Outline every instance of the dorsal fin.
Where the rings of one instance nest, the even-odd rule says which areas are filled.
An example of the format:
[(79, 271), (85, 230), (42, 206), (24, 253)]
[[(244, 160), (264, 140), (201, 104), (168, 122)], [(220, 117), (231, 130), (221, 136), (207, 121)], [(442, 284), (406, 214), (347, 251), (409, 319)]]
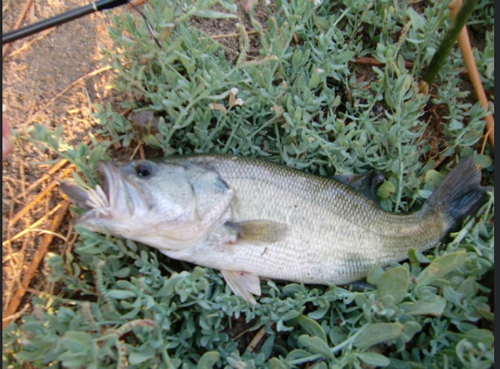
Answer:
[(380, 185), (384, 182), (385, 178), (383, 173), (372, 170), (363, 174), (343, 175), (337, 175), (333, 178), (351, 187), (373, 201), (379, 206), (379, 201), (377, 195), (377, 190)]

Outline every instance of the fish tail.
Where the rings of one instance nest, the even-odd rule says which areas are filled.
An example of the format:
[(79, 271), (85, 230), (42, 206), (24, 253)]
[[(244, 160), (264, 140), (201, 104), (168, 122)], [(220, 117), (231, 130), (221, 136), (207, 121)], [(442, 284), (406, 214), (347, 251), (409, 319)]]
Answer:
[(470, 156), (458, 163), (454, 169), (446, 176), (437, 189), (430, 197), (425, 206), (426, 210), (438, 211), (444, 214), (445, 227), (447, 232), (452, 231), (461, 226), (462, 221), (466, 216), (475, 214), (479, 209), (483, 205), (487, 202), (489, 197), (487, 193), (491, 188), (481, 186), (481, 172)]

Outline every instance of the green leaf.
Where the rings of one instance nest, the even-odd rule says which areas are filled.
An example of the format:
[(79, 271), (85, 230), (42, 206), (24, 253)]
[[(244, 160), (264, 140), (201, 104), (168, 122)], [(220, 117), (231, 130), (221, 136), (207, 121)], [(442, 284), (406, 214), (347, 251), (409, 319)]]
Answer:
[(422, 271), (418, 277), (418, 285), (423, 286), (427, 285), (440, 278), (444, 276), (450, 272), (458, 268), (464, 264), (466, 260), (466, 251), (457, 251), (436, 258)]
[(318, 73), (313, 73), (309, 81), (308, 86), (310, 89), (314, 89), (315, 88), (319, 85), (320, 81), (320, 77)]
[(233, 1), (229, 0), (221, 0), (219, 3), (226, 9), (232, 12), (236, 12), (237, 10), (237, 6)]
[(367, 282), (374, 285), (377, 285), (380, 278), (384, 273), (384, 271), (382, 267), (377, 263), (374, 267), (371, 268), (367, 276)]
[(410, 281), (409, 274), (407, 269), (403, 267), (399, 267), (388, 270), (384, 273), (380, 278), (377, 285), (377, 289), (379, 293), (379, 298), (381, 299), (386, 296), (390, 295), (394, 297), (394, 304), (399, 303), (405, 296), (408, 290), (409, 282)]
[(328, 369), (328, 365), (323, 361), (319, 361), (310, 367), (310, 369)]
[(125, 299), (133, 297), (137, 296), (136, 295), (134, 292), (126, 290), (120, 290), (115, 289), (107, 291), (107, 296), (108, 296), (115, 299)]
[(376, 323), (369, 326), (356, 338), (354, 342), (354, 346), (358, 348), (368, 348), (374, 345), (391, 340), (395, 339), (402, 333), (404, 328), (402, 324), (396, 323)]
[(89, 358), (91, 357), (89, 354), (64, 352), (66, 353), (61, 354), (58, 359), (61, 361), (62, 367), (70, 369), (74, 369), (87, 368), (89, 363)]
[(130, 365), (136, 365), (144, 362), (152, 358), (155, 354), (154, 350), (150, 348), (146, 348), (145, 350), (141, 351), (133, 351), (129, 353), (129, 357), (128, 357)]
[(487, 168), (491, 166), (493, 162), (491, 158), (489, 156), (480, 154), (475, 154), (473, 157), (473, 159), (474, 163), (478, 165), (483, 169)]
[(274, 335), (270, 335), (266, 340), (262, 346), (260, 353), (264, 355), (264, 359), (267, 360), (270, 356), (272, 352), (273, 349), (276, 336)]
[(484, 329), (473, 329), (464, 333), (446, 332), (450, 335), (460, 340), (465, 338), (469, 341), (474, 344), (482, 343), (487, 347), (493, 346), (494, 339), (494, 335), (490, 330)]
[(370, 365), (379, 366), (387, 366), (390, 364), (390, 360), (385, 356), (378, 353), (372, 352), (362, 352), (364, 353), (360, 353), (356, 354), (357, 357), (365, 363)]
[(494, 341), (494, 337), (493, 332), (487, 329), (474, 329), (464, 333), (465, 338), (474, 343), (482, 343), (486, 346), (488, 347), (492, 345)]
[(409, 302), (400, 304), (399, 307), (404, 310), (407, 314), (412, 315), (429, 315), (440, 316), (443, 312), (446, 306), (447, 300), (443, 297), (437, 297), (435, 301), (431, 302), (423, 301), (420, 300), (416, 302)]
[(195, 16), (204, 18), (221, 19), (229, 18), (232, 19), (238, 19), (237, 15), (227, 13), (223, 13), (221, 12), (208, 9), (199, 9), (201, 10), (197, 10), (194, 14)]
[(437, 171), (433, 169), (430, 170), (425, 173), (425, 183), (432, 183), (435, 189), (439, 185), (443, 178), (443, 175), (441, 174)]
[(137, 246), (135, 242), (131, 240), (127, 239), (125, 241), (128, 248), (130, 248), (132, 251), (137, 252)]
[(419, 263), (416, 252), (416, 249), (412, 247), (412, 248), (409, 249), (408, 253), (408, 257), (410, 262), (412, 266)]
[(291, 351), (287, 354), (286, 359), (287, 361), (291, 361), (298, 360), (312, 356), (311, 355), (311, 353), (302, 349), (296, 349)]
[(420, 250), (416, 250), (415, 248), (410, 248), (408, 255), (411, 263), (424, 263), (426, 264), (431, 262), (431, 259), (427, 258)]
[(388, 199), (395, 191), (395, 187), (389, 180), (383, 182), (377, 190), (377, 196), (381, 199)]
[(269, 364), (271, 369), (286, 369), (286, 367), (278, 358), (274, 357), (269, 360)]
[(62, 338), (61, 342), (64, 348), (73, 352), (77, 353), (81, 353), (89, 351), (91, 347), (92, 341), (92, 337), (88, 334), (83, 332), (73, 331), (67, 331)]
[(298, 321), (301, 327), (311, 336), (319, 337), (321, 339), (325, 342), (327, 342), (327, 339), (326, 334), (321, 326), (314, 320), (306, 316), (303, 315), (298, 318)]
[(322, 355), (324, 358), (328, 358), (332, 359), (334, 356), (332, 353), (330, 348), (325, 341), (318, 337), (313, 337), (306, 335), (301, 335), (298, 340), (299, 344), (304, 345), (310, 353)]
[(494, 313), (492, 312), (487, 311), (483, 310), (478, 310), (477, 312), (484, 318), (488, 320), (493, 322), (494, 320)]
[(128, 276), (130, 274), (131, 270), (129, 267), (125, 267), (113, 273), (115, 277), (120, 278), (124, 278)]
[(300, 314), (300, 312), (295, 310), (291, 310), (289, 311), (280, 319), (284, 322), (289, 321), (289, 320), (297, 318)]
[(412, 339), (415, 334), (421, 330), (421, 325), (415, 321), (408, 321), (404, 323), (404, 330), (402, 336), (403, 342), (408, 342)]
[(218, 352), (214, 351), (210, 351), (203, 354), (203, 355), (200, 359), (197, 365), (197, 369), (211, 369), (216, 363), (220, 358), (220, 354)]
[(307, 314), (307, 316), (315, 320), (318, 320), (324, 317), (325, 315), (329, 310), (330, 305), (329, 302), (326, 302), (324, 306), (317, 310), (311, 312)]

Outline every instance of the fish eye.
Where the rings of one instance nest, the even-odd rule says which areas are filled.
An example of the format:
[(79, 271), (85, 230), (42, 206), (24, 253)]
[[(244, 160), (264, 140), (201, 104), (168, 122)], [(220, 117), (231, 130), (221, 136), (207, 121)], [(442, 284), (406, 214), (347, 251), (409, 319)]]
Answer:
[(150, 177), (153, 172), (153, 168), (152, 167), (149, 163), (143, 162), (139, 163), (138, 163), (135, 168), (136, 172), (137, 175), (142, 178), (146, 178)]

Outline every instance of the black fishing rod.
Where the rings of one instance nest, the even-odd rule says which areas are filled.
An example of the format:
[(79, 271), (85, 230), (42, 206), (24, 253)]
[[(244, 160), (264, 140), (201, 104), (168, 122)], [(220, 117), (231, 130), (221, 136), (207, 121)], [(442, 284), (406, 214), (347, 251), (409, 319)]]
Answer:
[(111, 9), (129, 3), (130, 0), (98, 0), (90, 4), (67, 12), (14, 31), (2, 35), (2, 45), (28, 36), (59, 25), (95, 12)]

